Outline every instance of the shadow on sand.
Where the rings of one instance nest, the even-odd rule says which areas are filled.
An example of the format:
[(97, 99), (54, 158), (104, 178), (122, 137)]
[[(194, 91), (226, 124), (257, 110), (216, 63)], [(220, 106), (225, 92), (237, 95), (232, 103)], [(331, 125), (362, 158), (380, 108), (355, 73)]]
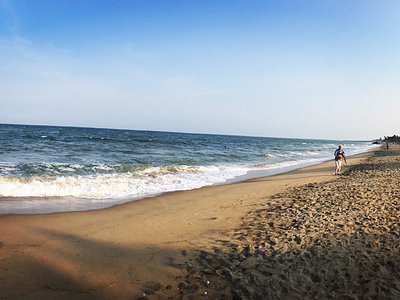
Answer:
[[(38, 252), (34, 248), (28, 252), (20, 255), (19, 265), (24, 265), (24, 270), (2, 268), (0, 299), (192, 299), (210, 298), (215, 299), (354, 299), (358, 297), (376, 299), (400, 299), (400, 253), (399, 236), (389, 235), (372, 235), (362, 238), (354, 236), (346, 237), (316, 238), (312, 244), (303, 248), (298, 236), (287, 237), (287, 243), (283, 244), (276, 241), (268, 232), (268, 228), (259, 223), (247, 227), (243, 227), (235, 233), (236, 240), (223, 240), (217, 241), (218, 246), (208, 251), (196, 251), (194, 257), (186, 256), (184, 249), (172, 253), (170, 249), (156, 249), (152, 247), (123, 247), (86, 239), (53, 231), (42, 231), (52, 241), (63, 241)], [(158, 254), (168, 252), (174, 257), (183, 256), (181, 261), (163, 258), (162, 262), (166, 267), (179, 269), (185, 276), (171, 278), (172, 285), (156, 281), (162, 269), (152, 269), (142, 253), (155, 253), (150, 260), (159, 259)], [(397, 247), (384, 252), (385, 247), (397, 242)]]
[[(266, 237), (266, 243), (250, 243), (242, 248), (238, 243), (228, 243), (211, 251), (203, 251), (198, 255), (196, 264), (189, 268), (186, 283), (183, 287), (185, 294), (190, 294), (195, 297), (207, 295), (214, 299), (366, 299), (400, 299), (400, 285), (398, 279), (400, 275), (399, 244), (394, 251), (382, 251), (381, 245), (394, 240), (391, 235), (373, 236), (362, 239), (355, 237), (338, 238), (329, 245), (318, 242), (306, 248), (294, 247), (285, 250)], [(297, 237), (292, 237), (295, 244)]]
[[(12, 261), (5, 259), (0, 263), (0, 299), (140, 299), (155, 296), (163, 298), (174, 297), (179, 297), (179, 276), (173, 276), (185, 271), (187, 259), (187, 250), (162, 249), (149, 245), (131, 246), (123, 246), (84, 238), (60, 232), (37, 229), (47, 241), (45, 245), (33, 244), (18, 253), (14, 253), (14, 257)], [(166, 282), (159, 282), (158, 278), (167, 278)]]

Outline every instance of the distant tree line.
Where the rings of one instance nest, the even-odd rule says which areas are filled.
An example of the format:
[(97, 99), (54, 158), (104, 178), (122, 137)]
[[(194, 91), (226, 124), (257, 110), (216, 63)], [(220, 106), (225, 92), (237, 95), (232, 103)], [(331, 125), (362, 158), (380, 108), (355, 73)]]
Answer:
[(392, 135), (394, 136), (385, 136), (384, 138), (384, 142), (399, 144), (400, 144), (400, 136), (396, 135)]

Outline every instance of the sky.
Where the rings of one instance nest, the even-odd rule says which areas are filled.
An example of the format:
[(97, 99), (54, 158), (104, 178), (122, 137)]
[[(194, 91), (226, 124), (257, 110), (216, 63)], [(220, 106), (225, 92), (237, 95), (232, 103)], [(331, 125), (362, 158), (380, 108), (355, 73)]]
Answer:
[(256, 136), (366, 140), (400, 133), (400, 1), (296, 0), (239, 0), (213, 1), (137, 0), (124, 1), (110, 0), (0, 0), (0, 123), (56, 125), (244, 135)]

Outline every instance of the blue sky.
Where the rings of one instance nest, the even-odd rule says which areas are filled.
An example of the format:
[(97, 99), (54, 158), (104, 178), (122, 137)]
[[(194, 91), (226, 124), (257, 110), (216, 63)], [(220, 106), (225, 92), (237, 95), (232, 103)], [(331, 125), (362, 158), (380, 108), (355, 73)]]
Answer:
[(396, 82), (400, 76), (400, 1), (286, 1), (236, 0), (226, 1), (140, 1), (72, 0), (44, 1), (0, 0), (0, 123), (46, 124), (155, 130), (307, 138), (368, 139), (400, 133), (400, 85)]

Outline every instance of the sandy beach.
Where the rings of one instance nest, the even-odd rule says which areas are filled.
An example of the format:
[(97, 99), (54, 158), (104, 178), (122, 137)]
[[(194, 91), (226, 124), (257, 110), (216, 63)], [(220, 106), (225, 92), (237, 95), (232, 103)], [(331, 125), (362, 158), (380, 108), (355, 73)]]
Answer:
[(96, 211), (34, 215), (14, 215), (0, 216), (0, 299), (74, 299), (199, 298), (289, 299), (320, 298), (355, 299), (359, 298), (400, 299), (400, 209), (400, 149), (391, 148), (349, 158), (343, 176), (333, 176), (333, 161), (328, 162), (287, 173), (223, 186), (214, 186), (191, 191), (177, 192)]

